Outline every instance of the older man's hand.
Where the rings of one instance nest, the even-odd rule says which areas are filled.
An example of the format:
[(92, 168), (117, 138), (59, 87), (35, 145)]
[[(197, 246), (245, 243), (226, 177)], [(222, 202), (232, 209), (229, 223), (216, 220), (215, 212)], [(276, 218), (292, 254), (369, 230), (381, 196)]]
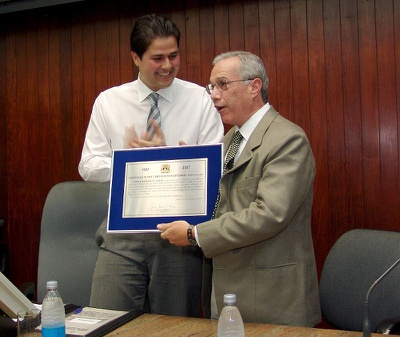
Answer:
[(187, 234), (187, 230), (190, 224), (185, 221), (174, 221), (174, 222), (158, 224), (157, 228), (161, 233), (161, 238), (168, 240), (172, 244), (178, 246), (188, 246), (189, 244)]

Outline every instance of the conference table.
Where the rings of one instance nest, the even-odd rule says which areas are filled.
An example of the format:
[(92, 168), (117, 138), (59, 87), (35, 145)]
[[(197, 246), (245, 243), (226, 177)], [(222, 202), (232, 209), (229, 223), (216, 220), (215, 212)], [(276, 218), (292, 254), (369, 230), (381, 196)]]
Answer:
[[(191, 336), (200, 337), (217, 336), (217, 321), (208, 319), (170, 316), (150, 314), (143, 314), (106, 335), (106, 337), (167, 337)], [(252, 323), (245, 323), (245, 331), (246, 337), (302, 337), (362, 337), (362, 332), (357, 332), (299, 327)], [(370, 335), (376, 337), (383, 335), (377, 334)]]

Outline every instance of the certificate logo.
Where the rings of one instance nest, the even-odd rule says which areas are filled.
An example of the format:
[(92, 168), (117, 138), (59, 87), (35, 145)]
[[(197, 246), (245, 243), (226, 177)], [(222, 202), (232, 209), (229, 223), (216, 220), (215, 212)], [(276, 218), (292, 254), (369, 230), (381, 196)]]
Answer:
[(170, 173), (170, 164), (163, 164), (161, 167), (161, 173)]

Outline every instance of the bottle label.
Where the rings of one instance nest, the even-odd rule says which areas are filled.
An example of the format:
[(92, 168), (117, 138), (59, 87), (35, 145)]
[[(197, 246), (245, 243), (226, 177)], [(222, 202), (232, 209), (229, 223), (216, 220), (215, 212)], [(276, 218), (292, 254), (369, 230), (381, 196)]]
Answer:
[(60, 327), (46, 328), (42, 328), (42, 337), (65, 337), (66, 335), (65, 325)]

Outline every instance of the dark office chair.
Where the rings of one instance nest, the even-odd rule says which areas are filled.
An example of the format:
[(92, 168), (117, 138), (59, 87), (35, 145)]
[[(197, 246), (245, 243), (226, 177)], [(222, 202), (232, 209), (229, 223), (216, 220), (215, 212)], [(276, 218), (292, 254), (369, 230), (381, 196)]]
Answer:
[[(367, 292), (373, 283), (395, 262), (400, 258), (400, 233), (389, 231), (357, 229), (344, 233), (334, 245), (328, 255), (324, 264), (320, 281), (320, 295), (322, 315), (328, 323), (337, 329), (359, 331), (363, 331), (364, 305)], [(400, 316), (400, 264), (372, 289), (369, 299), (369, 305), (371, 330), (375, 331), (383, 320)]]
[(51, 280), (58, 280), (59, 289), (64, 302), (84, 306), (89, 305), (92, 277), (98, 253), (98, 248), (95, 242), (95, 233), (100, 224), (106, 217), (108, 209), (109, 183), (102, 183), (75, 181), (58, 183), (50, 190), (45, 203), (42, 216), (39, 253), (37, 295), (38, 302), (42, 302), (46, 289), (46, 281)]

